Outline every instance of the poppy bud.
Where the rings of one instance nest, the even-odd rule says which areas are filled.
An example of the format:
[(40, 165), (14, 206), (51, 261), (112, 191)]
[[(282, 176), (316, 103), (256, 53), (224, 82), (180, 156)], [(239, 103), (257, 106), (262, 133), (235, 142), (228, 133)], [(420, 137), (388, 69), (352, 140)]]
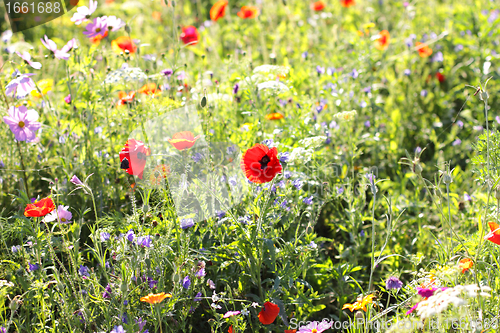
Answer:
[(447, 185), (448, 185), (453, 182), (452, 177), (447, 173), (446, 172), (443, 176), (443, 182)]
[(495, 189), (495, 198), (498, 200), (500, 200), (500, 185), (498, 185)]
[(485, 91), (481, 91), (479, 95), (480, 96), (480, 100), (488, 100), (489, 96), (489, 94)]

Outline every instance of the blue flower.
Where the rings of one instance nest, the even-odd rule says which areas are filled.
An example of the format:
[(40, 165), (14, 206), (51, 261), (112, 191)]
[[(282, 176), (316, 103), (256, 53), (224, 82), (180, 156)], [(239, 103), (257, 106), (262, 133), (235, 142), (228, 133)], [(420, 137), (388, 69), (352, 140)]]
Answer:
[(406, 76), (410, 76), (411, 72), (411, 70), (409, 69), (405, 69), (404, 72), (405, 77)]
[(273, 144), (273, 140), (271, 139), (266, 139), (261, 142), (269, 147)]
[(190, 285), (191, 285), (191, 281), (189, 277), (190, 276), (186, 276), (183, 280), (183, 286), (185, 289), (189, 289)]
[(182, 219), (180, 222), (181, 227), (182, 229), (186, 229), (190, 227), (194, 226), (194, 222), (192, 218), (187, 218), (189, 219)]
[(291, 178), (292, 175), (290, 171), (285, 171), (284, 174), (283, 173), (285, 179), (287, 179)]
[(237, 147), (234, 145), (230, 145), (232, 146), (227, 147), (226, 151), (228, 155), (235, 153), (237, 151)]
[(200, 278), (205, 276), (206, 274), (205, 268), (201, 268), (201, 269), (197, 271), (196, 276), (196, 277)]
[(89, 271), (88, 267), (84, 266), (85, 265), (80, 265), (80, 268), (78, 270), (79, 275), (86, 277), (89, 277)]
[(308, 205), (311, 205), (313, 202), (313, 196), (308, 197), (310, 198), (305, 197), (307, 198), (304, 198), (303, 202)]
[(224, 211), (220, 211), (216, 210), (216, 212), (215, 212), (218, 218), (221, 219), (226, 215), (226, 212)]
[(118, 325), (120, 326), (115, 326), (111, 332), (109, 333), (126, 333), (126, 331), (124, 329), (122, 325)]
[(231, 186), (235, 186), (237, 185), (237, 181), (235, 177), (230, 177), (228, 181), (229, 185)]
[(319, 76), (320, 75), (325, 73), (325, 68), (318, 65), (316, 68), (316, 70)]
[(131, 242), (133, 242), (135, 237), (134, 231), (132, 229), (128, 231), (126, 235), (127, 240)]
[(15, 246), (12, 246), (11, 249), (13, 253), (17, 253), (21, 248), (21, 246), (19, 245)]
[(302, 188), (303, 184), (301, 180), (299, 179), (297, 179), (292, 182), (292, 183), (295, 188), (299, 190)]
[(336, 187), (337, 191), (337, 194), (340, 195), (344, 192), (344, 189), (341, 185), (340, 187)]
[(200, 301), (202, 300), (201, 295), (202, 297), (202, 293), (200, 292), (198, 292), (195, 297), (194, 300), (195, 301)]
[(110, 239), (110, 233), (106, 232), (101, 232), (100, 234), (100, 238), (101, 242), (104, 242)]
[(426, 98), (428, 94), (427, 89), (426, 91), (425, 89), (421, 91), (420, 95), (425, 98), (425, 96)]
[(355, 69), (353, 69), (350, 75), (351, 75), (353, 79), (355, 79), (359, 77), (359, 74), (357, 70)]
[(239, 85), (237, 82), (233, 87), (233, 94), (237, 94), (239, 90)]
[(197, 163), (202, 160), (204, 156), (200, 153), (199, 152), (195, 153), (192, 157), (192, 158), (195, 162), (196, 163)]
[(402, 288), (403, 284), (397, 277), (389, 277), (386, 282), (386, 289), (389, 290), (394, 289), (398, 289)]
[(138, 237), (137, 244), (141, 246), (142, 247), (146, 247), (150, 248), (152, 245), (152, 240), (150, 236), (148, 235), (144, 236)]
[(371, 125), (370, 121), (368, 120), (364, 123), (365, 127), (369, 128)]
[(40, 268), (38, 264), (36, 263), (34, 264), (28, 263), (29, 269), (29, 271), (35, 271), (39, 269)]
[(281, 163), (282, 162), (286, 162), (284, 163), (288, 162), (289, 158), (289, 152), (278, 153), (278, 157)]

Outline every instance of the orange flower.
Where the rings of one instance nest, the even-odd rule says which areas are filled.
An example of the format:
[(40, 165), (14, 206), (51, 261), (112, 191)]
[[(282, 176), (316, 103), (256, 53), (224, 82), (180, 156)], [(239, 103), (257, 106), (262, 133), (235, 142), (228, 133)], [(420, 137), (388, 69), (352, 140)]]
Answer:
[(221, 18), (225, 16), (225, 10), (228, 4), (228, 0), (218, 0), (212, 7), (210, 11), (210, 17), (212, 21), (216, 21)]
[(473, 267), (473, 262), (472, 260), (468, 258), (465, 258), (461, 260), (460, 259), (458, 267), (462, 269), (462, 273), (464, 273), (469, 270), (469, 269)]
[(284, 333), (295, 333), (298, 331), (294, 329), (292, 330), (285, 330)]
[(149, 83), (147, 84), (146, 84), (137, 91), (140, 93), (142, 93), (153, 97), (157, 94), (161, 92), (161, 91), (157, 85), (154, 83)]
[(163, 165), (157, 165), (154, 169), (150, 176), (150, 182), (154, 185), (161, 185), (164, 178), (165, 179), (166, 179), (168, 174), (170, 174), (171, 168), (170, 170), (170, 166), (162, 164)]
[(362, 298), (358, 298), (358, 300), (353, 304), (346, 303), (341, 310), (348, 309), (352, 312), (355, 310), (359, 310), (361, 309), (366, 312), (367, 310), (366, 305), (370, 304), (374, 301), (372, 300), (376, 297), (372, 294), (369, 294)]
[(152, 15), (153, 19), (154, 19), (160, 22), (162, 21), (161, 14), (161, 13), (157, 11), (153, 11)]
[(379, 50), (386, 50), (388, 47), (390, 39), (390, 35), (388, 31), (387, 30), (383, 30), (379, 33), (379, 37), (375, 40), (375, 47)]
[(194, 136), (190, 131), (182, 131), (184, 132), (179, 132), (173, 135), (172, 139), (167, 140), (178, 150), (183, 150), (191, 148), (195, 144), (196, 140), (201, 136), (199, 135), (195, 137)]
[(318, 1), (312, 4), (311, 7), (314, 11), (322, 11), (326, 6), (324, 2), (320, 0), (321, 1)]
[(355, 5), (355, 0), (340, 0), (341, 5), (346, 8), (350, 7)]
[(498, 245), (500, 245), (500, 227), (497, 223), (493, 222), (488, 222), (491, 232), (486, 235), (485, 238), (485, 239), (490, 241)]
[(257, 7), (251, 6), (242, 6), (241, 10), (236, 14), (241, 18), (246, 19), (251, 18), (255, 18), (259, 15), (259, 11)]
[(285, 117), (280, 113), (270, 113), (265, 116), (265, 119), (270, 120), (277, 120), (282, 119)]
[(228, 330), (228, 333), (233, 333), (233, 329), (232, 325), (231, 325)]
[(161, 303), (164, 299), (173, 297), (172, 296), (172, 295), (168, 293), (166, 294), (163, 292), (162, 292), (158, 294), (153, 294), (151, 293), (146, 296), (140, 298), (141, 303), (142, 302), (146, 302), (150, 304), (157, 304)]
[(265, 325), (268, 325), (274, 322), (280, 311), (280, 310), (279, 306), (271, 302), (265, 302), (264, 304), (264, 308), (260, 311), (258, 317), (260, 322)]
[(425, 58), (431, 55), (432, 55), (433, 51), (432, 50), (427, 44), (419, 42), (416, 42), (417, 51), (419, 52), (419, 56), (423, 58)]
[(133, 91), (129, 92), (129, 94), (123, 91), (119, 91), (118, 93), (118, 97), (121, 99), (117, 102), (117, 107), (122, 106), (126, 104), (131, 104), (133, 101), (135, 97), (135, 92)]
[(42, 217), (48, 214), (54, 210), (55, 206), (53, 200), (50, 198), (44, 198), (37, 202), (30, 204), (27, 205), (23, 214), (27, 217)]
[(100, 35), (100, 34), (92, 38), (90, 38), (90, 41), (95, 45), (99, 45), (101, 40), (104, 38), (108, 36), (108, 31), (106, 31), (104, 35), (105, 36)]
[(114, 52), (118, 54), (122, 52), (128, 51), (131, 54), (135, 53), (137, 49), (137, 47), (134, 43), (130, 37), (125, 36), (121, 36), (111, 42), (111, 46)]

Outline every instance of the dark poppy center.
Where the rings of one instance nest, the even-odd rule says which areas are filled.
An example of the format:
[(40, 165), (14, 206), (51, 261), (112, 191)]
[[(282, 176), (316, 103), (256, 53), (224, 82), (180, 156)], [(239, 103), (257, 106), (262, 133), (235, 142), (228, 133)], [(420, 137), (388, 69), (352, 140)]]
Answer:
[(266, 154), (259, 162), (261, 166), (262, 171), (263, 170), (266, 169), (269, 162), (270, 162), (270, 159)]

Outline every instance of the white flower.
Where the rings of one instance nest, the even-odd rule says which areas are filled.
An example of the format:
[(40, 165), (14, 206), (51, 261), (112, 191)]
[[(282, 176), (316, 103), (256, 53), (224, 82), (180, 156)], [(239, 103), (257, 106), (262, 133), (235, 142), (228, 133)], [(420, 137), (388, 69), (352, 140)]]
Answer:
[(258, 90), (263, 90), (268, 89), (275, 90), (279, 92), (285, 92), (289, 91), (289, 89), (286, 85), (279, 81), (269, 81), (261, 83), (257, 84)]
[(221, 309), (222, 307), (221, 306), (214, 303), (212, 303), (211, 306), (212, 308), (217, 309)]
[(75, 22), (76, 25), (79, 25), (90, 18), (90, 17), (97, 8), (97, 1), (90, 0), (89, 8), (85, 6), (81, 6), (77, 8), (77, 11), (76, 11), (71, 19), (71, 21)]
[(301, 161), (305, 163), (311, 160), (312, 155), (314, 150), (310, 149), (306, 149), (302, 147), (298, 147), (293, 149), (289, 156), (289, 163), (291, 163), (297, 161)]
[(111, 84), (123, 81), (125, 82), (134, 81), (142, 81), (147, 79), (147, 75), (139, 68), (132, 68), (129, 67), (125, 68), (121, 68), (109, 73), (105, 78), (104, 83)]
[(284, 66), (268, 65), (262, 65), (257, 67), (252, 71), (255, 73), (266, 74), (270, 74), (286, 76), (289, 72), (289, 68)]
[(217, 295), (215, 291), (214, 290), (212, 297), (212, 301), (215, 302), (216, 302), (220, 299)]
[(244, 310), (241, 310), (241, 314), (247, 316), (249, 313), (250, 312), (246, 309), (242, 309)]
[(334, 117), (339, 119), (346, 120), (348, 121), (353, 119), (357, 114), (357, 111), (355, 110), (351, 110), (353, 111), (345, 111), (335, 114)]
[(259, 304), (255, 302), (254, 302), (250, 305), (254, 308), (260, 307), (259, 306)]
[(299, 145), (300, 145), (306, 148), (316, 148), (320, 146), (326, 141), (327, 137), (325, 136), (314, 136), (316, 137), (311, 137), (303, 139), (299, 141)]

